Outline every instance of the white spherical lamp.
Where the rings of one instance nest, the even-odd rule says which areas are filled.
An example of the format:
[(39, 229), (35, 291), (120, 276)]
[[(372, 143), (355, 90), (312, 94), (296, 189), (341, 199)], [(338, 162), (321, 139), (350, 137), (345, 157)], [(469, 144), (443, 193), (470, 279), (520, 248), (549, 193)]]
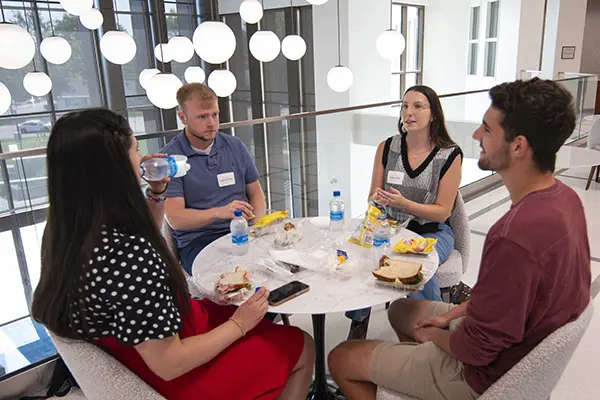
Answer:
[(198, 55), (205, 61), (211, 64), (220, 64), (225, 62), (231, 58), (235, 51), (236, 45), (236, 40), (233, 31), (225, 24), (221, 22), (212, 21), (208, 21), (200, 24), (196, 29), (193, 36), (193, 41), (194, 47)]
[(343, 66), (339, 65), (330, 69), (327, 75), (327, 81), (328, 85), (333, 91), (338, 92), (344, 92), (348, 90), (351, 86), (353, 82), (353, 75), (350, 69)]
[(46, 73), (42, 72), (30, 72), (25, 75), (23, 81), (23, 85), (26, 91), (33, 96), (44, 96), (48, 94), (52, 88), (52, 82), (50, 78)]
[(67, 12), (73, 15), (78, 16), (82, 15), (89, 11), (93, 6), (93, 0), (59, 0), (59, 2)]
[(308, 3), (315, 5), (320, 5), (324, 4), (329, 0), (307, 0)]
[(113, 30), (105, 33), (100, 40), (100, 50), (104, 57), (109, 61), (115, 64), (121, 65), (129, 63), (135, 56), (137, 49), (134, 39), (126, 32)]
[(10, 107), (12, 100), (11, 94), (7, 87), (2, 83), (0, 81), (0, 115), (4, 114)]
[(81, 24), (86, 28), (90, 30), (95, 30), (101, 27), (103, 23), (103, 14), (97, 9), (93, 8), (87, 12), (83, 14), (79, 17)]
[(249, 49), (252, 55), (258, 60), (264, 62), (269, 62), (274, 60), (279, 55), (281, 48), (281, 44), (279, 39), (275, 33), (271, 31), (263, 31), (261, 30), (254, 33), (250, 39), (249, 44)]
[(389, 29), (380, 34), (376, 42), (376, 48), (378, 52), (383, 58), (388, 59), (395, 59), (399, 57), (404, 51), (406, 46), (406, 42), (404, 36), (399, 32), (393, 29)]
[(172, 56), (171, 51), (167, 43), (164, 44), (159, 44), (155, 46), (154, 51), (155, 58), (159, 61), (163, 63), (170, 63), (172, 60)]
[(40, 52), (44, 58), (49, 62), (53, 64), (60, 65), (65, 63), (70, 59), (72, 54), (72, 50), (71, 46), (66, 39), (56, 36), (52, 36), (43, 39), (40, 45)]
[(16, 25), (7, 23), (0, 23), (0, 67), (7, 69), (19, 69), (24, 67), (31, 62), (35, 54), (36, 46), (34, 41), (28, 31)]
[(298, 60), (304, 56), (307, 48), (305, 40), (301, 36), (297, 35), (287, 35), (283, 40), (281, 44), (281, 50), (283, 54), (287, 59), (292, 60)]
[(184, 63), (189, 61), (193, 57), (194, 53), (194, 47), (192, 42), (189, 38), (182, 36), (174, 36), (168, 41), (168, 45), (173, 61), (180, 63)]
[(219, 69), (220, 70), (215, 70), (209, 75), (208, 80), (208, 86), (220, 97), (227, 97), (231, 95), (235, 90), (237, 86), (237, 80), (234, 75), (229, 70)]
[(145, 69), (140, 72), (139, 77), (139, 82), (143, 89), (147, 90), (149, 85), (149, 83), (152, 77), (157, 74), (161, 71), (155, 68), (150, 68), (152, 69)]
[(176, 75), (169, 73), (159, 73), (151, 77), (148, 87), (147, 92), (148, 99), (157, 107), (163, 109), (171, 109), (177, 106), (177, 102), (176, 95), (178, 90), (182, 85), (182, 83)]
[(261, 4), (258, 0), (244, 0), (241, 4), (239, 10), (240, 15), (243, 20), (247, 23), (251, 24), (255, 24), (261, 20), (263, 16), (263, 8)]
[(195, 82), (200, 83), (204, 83), (206, 76), (204, 71), (201, 67), (197, 66), (190, 66), (185, 70), (184, 75), (185, 80), (187, 83), (191, 83)]

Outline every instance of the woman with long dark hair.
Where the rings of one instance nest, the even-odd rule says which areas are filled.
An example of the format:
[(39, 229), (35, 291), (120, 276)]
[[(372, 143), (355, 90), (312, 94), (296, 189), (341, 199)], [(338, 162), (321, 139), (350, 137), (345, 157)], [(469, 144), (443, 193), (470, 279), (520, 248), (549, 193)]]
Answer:
[[(448, 223), (456, 199), (461, 178), (462, 152), (450, 137), (446, 128), (443, 110), (438, 96), (434, 90), (426, 86), (417, 85), (408, 89), (403, 98), (401, 114), (398, 124), (399, 134), (389, 138), (378, 146), (374, 163), (369, 199), (384, 207), (388, 218), (405, 224), (409, 219), (408, 229), (422, 236), (437, 239), (436, 249), (439, 255), (440, 265), (446, 261), (454, 248), (454, 233)], [(349, 338), (366, 338), (370, 309), (352, 311), (347, 314), (352, 320)], [(440, 289), (432, 278), (421, 291), (409, 296), (411, 298), (441, 301)]]
[(264, 398), (305, 399), (312, 378), (314, 351), (312, 338), (297, 328), (273, 324), (263, 319), (268, 307), (266, 289), (261, 289), (239, 308), (219, 306), (207, 300), (190, 299), (182, 269), (168, 249), (159, 232), (163, 219), (168, 179), (151, 183), (144, 196), (140, 187), (140, 162), (153, 155), (142, 158), (137, 149), (137, 142), (125, 118), (111, 111), (96, 109), (67, 114), (58, 120), (52, 129), (47, 150), (49, 209), (42, 245), (42, 267), (40, 280), (33, 299), (32, 316), (58, 336), (91, 341), (106, 350), (168, 399), (239, 399)]

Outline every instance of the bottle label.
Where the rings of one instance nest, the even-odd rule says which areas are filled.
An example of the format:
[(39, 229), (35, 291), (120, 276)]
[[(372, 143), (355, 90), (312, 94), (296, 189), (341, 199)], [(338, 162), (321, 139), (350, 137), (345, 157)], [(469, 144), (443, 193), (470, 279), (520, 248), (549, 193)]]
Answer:
[(239, 246), (244, 245), (248, 243), (248, 234), (244, 234), (240, 235), (232, 235), (232, 242), (234, 246)]
[(373, 246), (376, 247), (380, 247), (385, 245), (388, 243), (388, 239), (382, 236), (375, 236), (373, 242)]
[(176, 161), (174, 157), (170, 157), (170, 156), (165, 158), (168, 162), (169, 168), (169, 176), (170, 178), (174, 177), (177, 173), (178, 169), (178, 166)]
[(342, 211), (330, 211), (330, 220), (333, 221), (342, 221), (344, 218), (344, 212)]

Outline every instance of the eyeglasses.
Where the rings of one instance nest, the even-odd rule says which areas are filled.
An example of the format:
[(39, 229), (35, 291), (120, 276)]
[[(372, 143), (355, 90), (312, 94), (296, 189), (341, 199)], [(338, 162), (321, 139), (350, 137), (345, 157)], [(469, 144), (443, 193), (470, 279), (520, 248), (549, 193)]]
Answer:
[[(418, 113), (423, 111), (426, 109), (430, 108), (430, 105), (419, 103), (415, 103), (413, 106), (413, 112), (414, 112)], [(403, 103), (402, 106), (402, 110), (407, 110), (409, 105), (405, 103)]]

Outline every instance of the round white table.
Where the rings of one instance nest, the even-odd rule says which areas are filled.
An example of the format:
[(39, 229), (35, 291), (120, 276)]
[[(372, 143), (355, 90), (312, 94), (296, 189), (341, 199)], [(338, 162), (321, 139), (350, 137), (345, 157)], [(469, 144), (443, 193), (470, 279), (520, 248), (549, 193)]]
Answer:
[[(269, 251), (275, 250), (273, 234), (251, 239), (248, 254), (241, 257), (233, 255), (230, 235), (225, 236), (208, 245), (196, 258), (193, 265), (193, 280), (199, 290), (210, 298), (214, 291), (214, 285), (220, 274), (232, 270), (239, 265), (247, 267), (251, 274), (253, 286), (260, 286), (273, 290), (291, 281), (298, 280), (310, 286), (310, 291), (276, 307), (270, 307), (268, 312), (286, 314), (312, 314), (316, 354), (315, 380), (310, 399), (326, 399), (332, 397), (327, 385), (325, 370), (325, 314), (366, 308), (393, 301), (407, 296), (410, 292), (377, 284), (371, 273), (376, 267), (378, 257), (374, 249), (367, 249), (347, 241), (348, 236), (360, 225), (361, 220), (355, 219), (348, 221), (343, 231), (334, 232), (324, 227), (324, 217), (296, 219), (292, 221), (303, 235), (302, 240), (293, 247), (306, 261), (310, 261), (311, 269), (301, 268), (299, 272), (292, 274), (283, 269), (277, 268), (273, 271), (269, 269), (265, 260), (273, 260)], [(434, 275), (439, 263), (438, 255), (435, 250), (427, 256), (417, 255), (392, 255), (396, 259), (402, 259), (421, 263), (426, 278)], [(327, 262), (337, 249), (346, 251), (349, 257), (347, 263), (336, 273)], [(392, 246), (400, 238), (420, 238), (416, 233), (403, 229), (391, 239)], [(387, 255), (391, 255), (391, 251), (388, 247)]]

